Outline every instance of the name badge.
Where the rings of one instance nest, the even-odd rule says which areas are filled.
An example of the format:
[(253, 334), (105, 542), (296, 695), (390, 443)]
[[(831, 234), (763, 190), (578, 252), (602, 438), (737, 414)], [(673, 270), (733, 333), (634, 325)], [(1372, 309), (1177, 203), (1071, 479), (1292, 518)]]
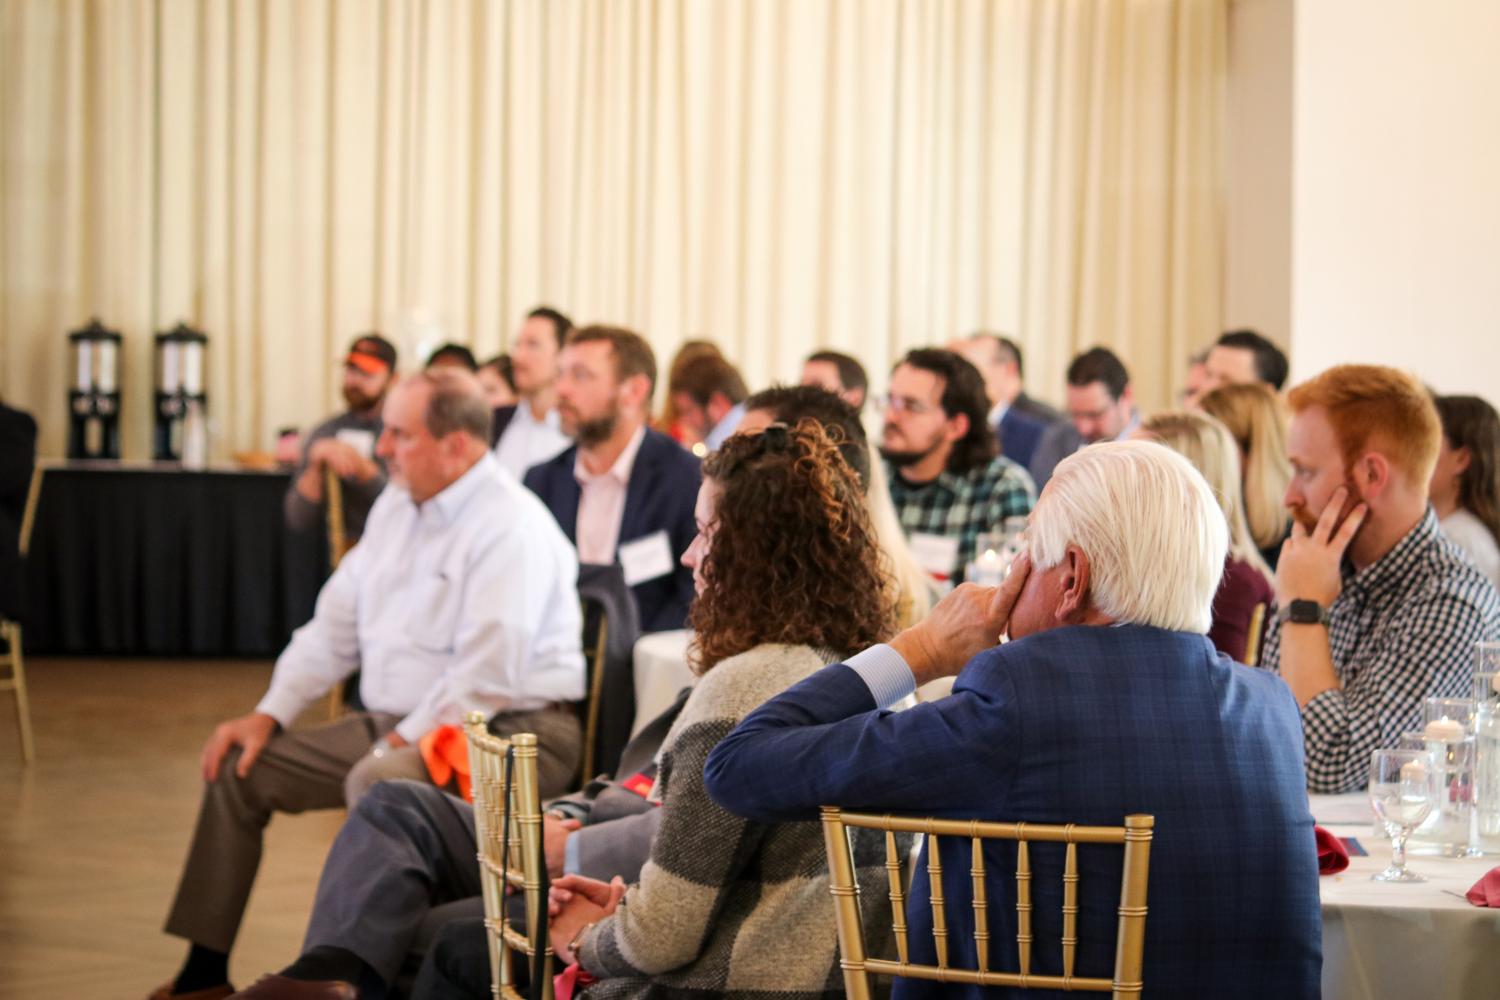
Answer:
[(947, 583), (954, 574), (957, 567), (959, 541), (956, 537), (938, 535), (920, 532), (913, 532), (908, 539), (911, 552), (917, 564), (939, 583)]
[(632, 586), (672, 573), (676, 565), (667, 534), (664, 530), (618, 545), (618, 558), (623, 570), (624, 579), (627, 586)]
[(375, 435), (369, 430), (354, 428), (344, 428), (337, 431), (334, 436), (336, 440), (347, 445), (363, 458), (370, 459), (374, 455)]

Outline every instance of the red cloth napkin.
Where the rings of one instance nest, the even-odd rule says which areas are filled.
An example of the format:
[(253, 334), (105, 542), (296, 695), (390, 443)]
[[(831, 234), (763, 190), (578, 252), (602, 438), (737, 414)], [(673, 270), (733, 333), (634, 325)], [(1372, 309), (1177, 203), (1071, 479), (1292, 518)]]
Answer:
[(554, 977), (554, 994), (555, 1000), (572, 1000), (575, 992), (595, 983), (597, 980), (575, 962), (567, 967), (564, 971)]
[(456, 779), (460, 794), (464, 799), (472, 802), (467, 737), (463, 729), (453, 725), (443, 725), (425, 734), (419, 741), (421, 757), (434, 784), (439, 788), (446, 788), (450, 781)]
[(1500, 865), (1488, 872), (1467, 892), (1466, 897), (1471, 904), (1482, 907), (1500, 908)]
[(1314, 830), (1317, 849), (1320, 875), (1329, 875), (1341, 872), (1349, 866), (1349, 854), (1341, 840), (1321, 826), (1315, 826)]

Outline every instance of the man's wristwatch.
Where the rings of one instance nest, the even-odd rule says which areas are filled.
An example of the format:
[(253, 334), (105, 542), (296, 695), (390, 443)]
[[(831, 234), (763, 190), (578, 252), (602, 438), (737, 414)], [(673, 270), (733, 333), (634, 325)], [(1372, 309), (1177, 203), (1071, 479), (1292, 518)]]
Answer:
[(1329, 609), (1312, 600), (1294, 599), (1278, 611), (1278, 621), (1283, 624), (1314, 624), (1327, 626), (1330, 620)]

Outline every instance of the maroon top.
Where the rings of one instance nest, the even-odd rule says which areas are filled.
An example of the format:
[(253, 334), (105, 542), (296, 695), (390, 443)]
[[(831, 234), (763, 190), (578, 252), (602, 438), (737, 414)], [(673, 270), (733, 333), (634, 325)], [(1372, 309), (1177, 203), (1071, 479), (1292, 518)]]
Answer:
[(1245, 654), (1251, 617), (1256, 604), (1265, 603), (1268, 616), (1275, 598), (1273, 589), (1262, 573), (1246, 562), (1230, 557), (1226, 562), (1221, 584), (1214, 598), (1212, 621), (1208, 636), (1216, 648), (1237, 662), (1242, 662)]

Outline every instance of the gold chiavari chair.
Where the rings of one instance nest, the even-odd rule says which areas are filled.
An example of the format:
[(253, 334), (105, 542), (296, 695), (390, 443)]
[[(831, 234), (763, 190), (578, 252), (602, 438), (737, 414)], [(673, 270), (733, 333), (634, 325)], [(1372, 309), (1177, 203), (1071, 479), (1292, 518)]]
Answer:
[[(0, 637), (5, 643), (7, 653), (4, 670), (0, 674), (0, 690), (14, 693), (23, 764), (29, 765), (34, 759), (35, 753), (22, 647), (22, 625), (18, 622), (0, 617)], [(18, 548), (23, 566), (28, 553), (44, 471), (39, 463), (33, 470), (28, 489), (18, 540)]]
[[(341, 480), (331, 467), (324, 465), (324, 496), (326, 516), (326, 529), (329, 547), (330, 572), (336, 569), (350, 547), (348, 542)], [(342, 714), (345, 704), (346, 682), (341, 681), (329, 692), (328, 716), (330, 720), (338, 718)]]
[[(588, 685), (585, 715), (583, 730), (584, 748), (579, 777), (581, 784), (586, 784), (598, 769), (598, 741), (603, 692), (603, 683), (609, 632), (609, 617), (602, 609), (598, 614), (597, 631), (592, 644), (584, 647)], [(589, 609), (584, 601), (582, 612), (583, 620), (587, 622)]]
[[(492, 976), (492, 995), (503, 1000), (523, 1000), (524, 995), (516, 989), (514, 961), (518, 954), (528, 961), (531, 974), (530, 998), (553, 1000), (553, 954), (548, 940), (547, 884), (543, 846), (542, 818), (537, 771), (537, 747), (535, 734), (517, 733), (508, 740), (489, 734), (483, 713), (469, 713), (465, 727), (468, 738), (479, 866)], [(523, 929), (516, 929), (508, 919), (506, 907), (507, 886), (523, 894), (525, 917)]]
[(1247, 639), (1243, 660), (1244, 664), (1251, 666), (1258, 666), (1259, 656), (1267, 606), (1263, 601), (1255, 605), (1252, 611), (1247, 632)]
[[(1148, 866), (1155, 817), (1145, 815), (1126, 816), (1122, 828), (951, 820), (844, 812), (835, 807), (823, 807), (822, 816), (846, 993), (851, 1000), (868, 1000), (872, 996), (871, 975), (887, 975), (933, 981), (984, 986), (1111, 993), (1114, 998), (1139, 997), (1143, 989), (1141, 974), (1145, 930)], [(1120, 899), (1113, 979), (1075, 977), (1078, 900), (1077, 844), (1123, 844), (1125, 857)], [(1028, 842), (1066, 843), (1063, 889), (1062, 976), (1031, 973), (1031, 871)], [(847, 831), (852, 827), (884, 831), (897, 961), (867, 957), (856, 883), (853, 849)], [(1009, 972), (991, 970), (984, 840), (1017, 841), (1016, 900), (1019, 971)], [(942, 876), (941, 837), (968, 839), (971, 843), (974, 931), (978, 969), (959, 968), (950, 964)], [(908, 929), (905, 922), (907, 886), (895, 833), (923, 833), (927, 840), (935, 966), (910, 962)]]

